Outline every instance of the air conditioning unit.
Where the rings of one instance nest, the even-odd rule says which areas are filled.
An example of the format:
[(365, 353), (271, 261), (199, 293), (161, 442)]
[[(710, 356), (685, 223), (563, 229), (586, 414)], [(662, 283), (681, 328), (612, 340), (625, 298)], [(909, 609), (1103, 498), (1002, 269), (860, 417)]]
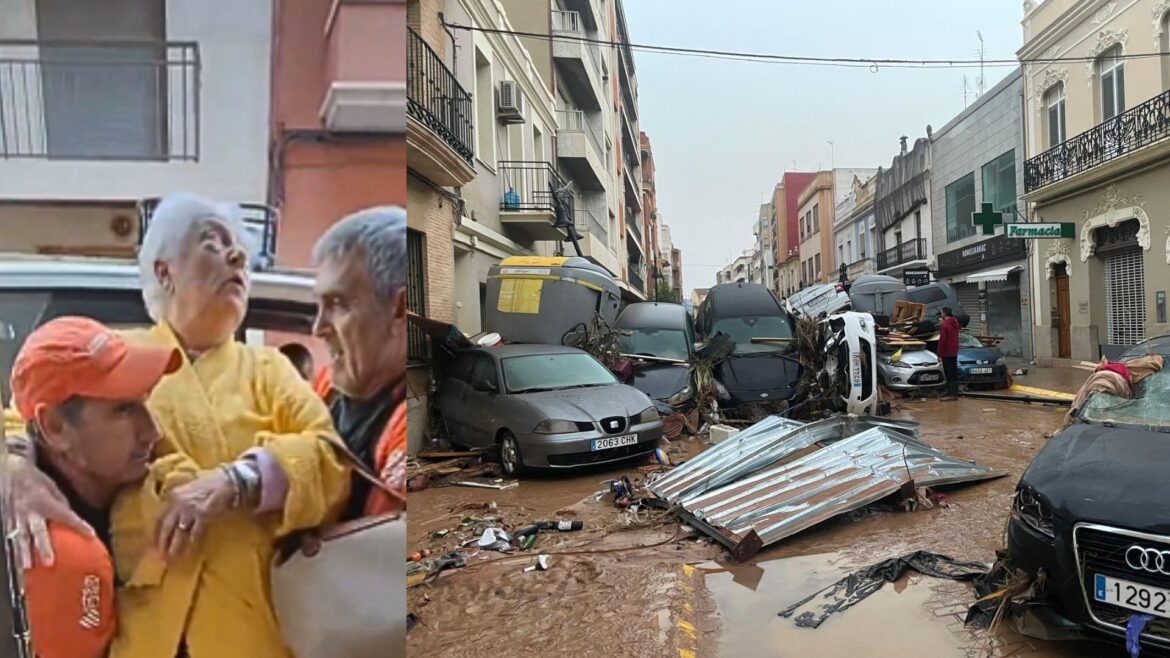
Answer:
[(502, 124), (524, 123), (524, 99), (518, 83), (514, 81), (506, 80), (500, 82), (497, 91), (497, 118)]

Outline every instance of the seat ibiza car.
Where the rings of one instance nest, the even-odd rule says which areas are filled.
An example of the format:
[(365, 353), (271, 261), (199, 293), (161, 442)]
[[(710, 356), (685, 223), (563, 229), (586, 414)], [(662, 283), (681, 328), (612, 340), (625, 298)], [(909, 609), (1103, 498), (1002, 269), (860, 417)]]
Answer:
[(507, 475), (518, 475), (531, 468), (564, 468), (621, 461), (654, 452), (663, 434), (663, 422), (651, 399), (637, 389), (620, 383), (615, 376), (592, 356), (576, 348), (547, 345), (515, 344), (486, 349), (472, 348), (460, 352), (449, 374), (440, 381), (435, 404), (449, 440), (455, 445), (472, 448), (498, 448), (503, 469)]

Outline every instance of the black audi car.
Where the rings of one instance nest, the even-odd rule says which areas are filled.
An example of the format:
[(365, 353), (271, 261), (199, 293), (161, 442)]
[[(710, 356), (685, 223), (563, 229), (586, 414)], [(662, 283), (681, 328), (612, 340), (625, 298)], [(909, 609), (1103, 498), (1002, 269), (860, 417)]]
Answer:
[(697, 314), (696, 331), (703, 340), (720, 333), (726, 334), (735, 343), (735, 350), (731, 357), (716, 366), (714, 374), (719, 387), (720, 407), (731, 408), (750, 403), (778, 403), (792, 400), (796, 394), (800, 365), (793, 352), (794, 321), (770, 290), (759, 284), (739, 282), (718, 285), (710, 289)]
[(1008, 527), (1008, 556), (1012, 565), (1034, 575), (1043, 571), (1042, 608), (1050, 624), (1123, 638), (1131, 616), (1144, 613), (1154, 616), (1141, 635), (1146, 646), (1170, 649), (1170, 416), (1170, 372), (1163, 371), (1147, 377), (1135, 385), (1133, 399), (1098, 392), (1088, 399), (1072, 425), (1052, 438), (1034, 459), (1019, 482)]

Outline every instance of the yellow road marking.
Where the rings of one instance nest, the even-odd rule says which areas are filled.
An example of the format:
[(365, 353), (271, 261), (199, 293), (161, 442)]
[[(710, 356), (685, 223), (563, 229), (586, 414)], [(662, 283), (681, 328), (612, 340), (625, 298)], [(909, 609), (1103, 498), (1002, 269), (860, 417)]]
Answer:
[(1055, 399), (1068, 400), (1074, 400), (1077, 396), (1068, 393), (1019, 385), (1013, 384), (1010, 389), (1014, 392)]

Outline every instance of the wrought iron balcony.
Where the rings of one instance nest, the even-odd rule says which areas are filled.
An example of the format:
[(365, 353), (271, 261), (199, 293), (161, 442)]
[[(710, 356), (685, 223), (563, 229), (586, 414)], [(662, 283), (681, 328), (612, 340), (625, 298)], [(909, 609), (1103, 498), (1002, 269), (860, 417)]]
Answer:
[(926, 239), (920, 238), (902, 243), (877, 254), (877, 270), (881, 271), (914, 261), (925, 260), (927, 256)]
[(0, 39), (0, 157), (66, 160), (164, 160), (198, 161), (200, 152), (200, 56), (197, 42)]
[(499, 161), (499, 174), (502, 185), (502, 194), (500, 210), (506, 212), (520, 212), (529, 211), (547, 213), (555, 213), (553, 190), (563, 188), (566, 182), (548, 161)]
[(628, 280), (632, 288), (639, 291), (645, 292), (645, 287), (644, 274), (645, 268), (644, 263), (627, 263)]
[(408, 86), (407, 113), (439, 135), (447, 144), (465, 160), (470, 163), (474, 155), (473, 144), (473, 120), (474, 112), (471, 95), (459, 84), (454, 75), (424, 40), (412, 29), (408, 28), (407, 82)]
[(1170, 136), (1170, 91), (1166, 91), (1139, 105), (1027, 160), (1024, 164), (1025, 192), (1031, 192), (1080, 173)]

